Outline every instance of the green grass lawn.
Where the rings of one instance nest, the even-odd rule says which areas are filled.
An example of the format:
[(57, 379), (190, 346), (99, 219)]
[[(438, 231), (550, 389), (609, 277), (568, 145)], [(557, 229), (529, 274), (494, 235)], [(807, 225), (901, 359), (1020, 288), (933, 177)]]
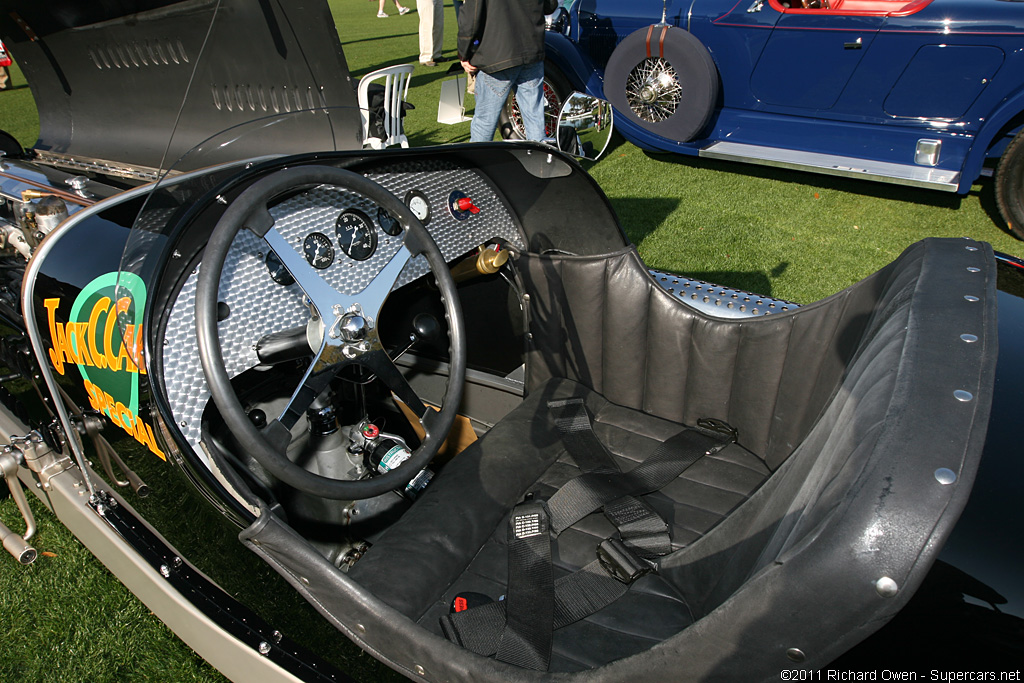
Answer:
[[(626, 231), (649, 265), (789, 300), (808, 302), (834, 293), (892, 260), (908, 245), (927, 236), (967, 236), (992, 243), (999, 250), (1024, 258), (1024, 243), (1010, 237), (997, 217), (990, 179), (981, 180), (966, 197), (752, 166), (665, 155), (651, 156), (617, 138), (602, 161), (586, 166), (610, 198)], [(18, 567), (7, 555), (0, 556), (0, 681), (218, 681), (223, 679), (185, 646), (46, 513), (36, 506), (41, 529), (34, 542), (43, 554), (30, 568)], [(376, 3), (332, 0), (331, 5), (353, 77), (383, 66), (417, 61), (417, 14), (398, 17), (388, 3), (389, 19), (376, 19)], [(417, 65), (408, 99), (417, 107), (407, 116), (406, 129), (414, 147), (468, 141), (469, 123), (447, 126), (436, 123), (436, 107), (447, 64), (432, 68)], [(15, 89), (0, 93), (0, 125), (27, 146), (39, 136), (32, 96), (19, 69), (13, 68)], [(22, 527), (11, 499), (0, 500), (0, 520), (17, 529)], [(445, 54), (454, 57), (454, 17), (450, 3), (446, 8)], [(365, 662), (362, 675), (371, 679), (386, 675), (381, 668)]]

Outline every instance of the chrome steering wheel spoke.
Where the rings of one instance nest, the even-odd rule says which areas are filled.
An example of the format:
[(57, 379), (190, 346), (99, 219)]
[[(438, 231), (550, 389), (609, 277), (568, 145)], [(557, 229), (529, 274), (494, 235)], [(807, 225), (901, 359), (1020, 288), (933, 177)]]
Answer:
[[(253, 183), (227, 207), (206, 246), (196, 292), (196, 321), (199, 352), (209, 389), (225, 423), (243, 449), (272, 476), (292, 487), (311, 495), (338, 500), (370, 498), (405, 485), (437, 453), (455, 419), (461, 400), (466, 361), (465, 334), (456, 288), (446, 261), (427, 230), (403, 202), (376, 183), (352, 171), (330, 166), (300, 165), (270, 173)], [(234, 390), (224, 364), (217, 314), (219, 281), (235, 236), (241, 229), (249, 229), (273, 250), (317, 311), (320, 323), (307, 326), (306, 338), (314, 357), (280, 416), (260, 431), (250, 420)], [(372, 373), (416, 414), (426, 433), (422, 443), (400, 468), (366, 479), (351, 480), (326, 477), (306, 470), (286, 457), (292, 429), (315, 399), (328, 388), (335, 377), (349, 365), (358, 365)], [(360, 291), (348, 295), (337, 291), (277, 230), (268, 208), (277, 199), (301, 188), (324, 184), (333, 185), (363, 196), (396, 217), (404, 230), (396, 253)], [(413, 256), (422, 256), (434, 276), (449, 325), (450, 370), (439, 412), (426, 407), (384, 350), (378, 334), (377, 319), (390, 292)]]
[[(328, 284), (319, 272), (298, 253), (276, 229), (270, 227), (263, 235), (264, 241), (276, 254), (316, 309), (323, 323), (323, 335), (313, 360), (277, 421), (289, 429), (294, 426), (314, 399), (327, 388), (333, 379), (342, 368), (355, 362), (368, 367), (380, 377), (377, 367), (394, 366), (380, 347), (375, 326), (380, 311), (393, 286), (412, 255), (403, 242), (397, 252), (363, 289), (354, 295), (342, 294)], [(356, 360), (365, 355), (376, 359), (378, 354), (387, 359), (383, 364), (375, 359), (372, 363)], [(402, 392), (416, 398), (410, 389)]]
[(358, 362), (371, 371), (400, 399), (411, 409), (418, 418), (422, 421), (428, 410), (416, 393), (391, 359), (384, 351), (382, 349), (365, 354)]

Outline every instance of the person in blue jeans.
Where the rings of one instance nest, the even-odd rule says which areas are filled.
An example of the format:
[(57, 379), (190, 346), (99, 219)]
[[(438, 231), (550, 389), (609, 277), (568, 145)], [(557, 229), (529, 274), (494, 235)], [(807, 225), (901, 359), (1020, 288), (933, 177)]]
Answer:
[(544, 16), (557, 8), (558, 0), (465, 0), (458, 14), (458, 49), (463, 68), (467, 73), (476, 74), (475, 107), (471, 130), (471, 142), (491, 141), (496, 130), (500, 113), (511, 89), (515, 88), (516, 100), (522, 114), (526, 135), (530, 140), (545, 140), (543, 83), (544, 67)]

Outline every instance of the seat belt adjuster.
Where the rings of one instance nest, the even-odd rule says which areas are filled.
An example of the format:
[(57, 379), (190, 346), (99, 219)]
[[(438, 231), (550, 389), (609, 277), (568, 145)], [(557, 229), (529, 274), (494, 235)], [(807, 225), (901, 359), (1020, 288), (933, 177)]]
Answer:
[(513, 511), (510, 520), (512, 538), (520, 540), (548, 534), (549, 528), (549, 520), (545, 504), (539, 501), (528, 500), (527, 502), (517, 505)]
[(617, 538), (608, 538), (597, 547), (597, 557), (602, 567), (615, 579), (629, 585), (642, 576), (653, 571), (653, 566), (638, 556)]

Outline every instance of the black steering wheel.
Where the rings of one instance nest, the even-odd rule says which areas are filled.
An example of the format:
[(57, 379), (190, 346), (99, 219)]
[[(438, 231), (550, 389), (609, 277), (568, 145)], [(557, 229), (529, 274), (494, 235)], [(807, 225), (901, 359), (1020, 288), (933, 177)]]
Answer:
[[(464, 324), (455, 285), (442, 254), (424, 226), (403, 203), (378, 184), (354, 172), (329, 166), (307, 165), (282, 170), (262, 178), (239, 195), (222, 215), (205, 248), (197, 284), (196, 319), (199, 354), (211, 394), (228, 428), (244, 449), (275, 477), (298, 490), (328, 499), (355, 500), (372, 497), (406, 485), (436, 454), (452, 426), (460, 403), (466, 364)], [(251, 422), (232, 388), (225, 368), (218, 330), (218, 294), (220, 278), (231, 243), (242, 228), (260, 237), (274, 251), (319, 313), (322, 324), (322, 340), (309, 367), (281, 415), (260, 430)], [(345, 366), (360, 365), (375, 375), (417, 415), (426, 435), (410, 458), (387, 474), (359, 480), (339, 480), (314, 474), (289, 460), (285, 453), (291, 438), (290, 429)], [(363, 196), (389, 212), (404, 227), (398, 252), (360, 292), (350, 296), (334, 290), (276, 229), (268, 207), (280, 195), (317, 184), (336, 186)], [(441, 410), (427, 409), (381, 346), (378, 331), (380, 310), (405, 265), (416, 255), (424, 256), (435, 279), (444, 305), (449, 331), (450, 370)]]

